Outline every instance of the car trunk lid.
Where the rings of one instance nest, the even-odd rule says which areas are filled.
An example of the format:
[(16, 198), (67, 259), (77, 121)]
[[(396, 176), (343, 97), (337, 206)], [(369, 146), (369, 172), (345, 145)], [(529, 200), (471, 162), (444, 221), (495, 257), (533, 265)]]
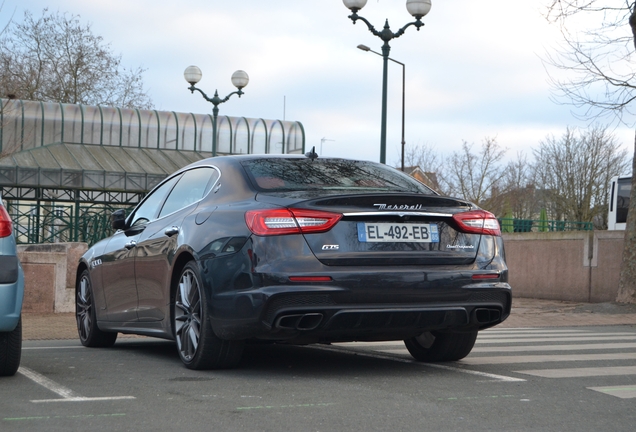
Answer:
[(303, 235), (316, 258), (326, 265), (350, 266), (383, 265), (465, 265), (473, 262), (477, 254), (482, 233), (461, 221), (460, 215), (473, 213), (477, 208), (465, 201), (439, 196), (403, 193), (387, 194), (360, 194), (331, 196), (302, 200), (300, 194), (292, 199), (289, 195), (259, 194), (258, 201), (281, 205), (291, 210), (299, 224), (317, 223), (313, 219), (329, 219), (331, 215), (338, 215), (338, 219), (326, 230), (315, 229), (301, 230)]

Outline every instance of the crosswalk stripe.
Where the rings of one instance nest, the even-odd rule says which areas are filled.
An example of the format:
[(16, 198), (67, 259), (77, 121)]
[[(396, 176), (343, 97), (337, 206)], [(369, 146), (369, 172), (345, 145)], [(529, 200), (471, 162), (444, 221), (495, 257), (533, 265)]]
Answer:
[(636, 343), (601, 343), (597, 344), (547, 345), (537, 345), (515, 346), (500, 347), (496, 346), (486, 347), (475, 347), (470, 353), (496, 352), (500, 352), (504, 353), (509, 352), (540, 351), (570, 351), (601, 350), (624, 349), (636, 348)]
[(488, 334), (480, 333), (477, 340), (483, 340), (500, 338), (504, 337), (527, 338), (538, 337), (538, 336), (547, 338), (554, 337), (597, 337), (601, 336), (605, 337), (622, 336), (632, 336), (636, 337), (635, 333), (620, 332), (616, 333), (558, 333), (544, 332), (546, 333), (520, 334), (513, 334), (515, 335), (507, 334)]
[(625, 399), (630, 398), (636, 398), (636, 386), (630, 385), (625, 386), (601, 387), (588, 387), (588, 389), (596, 391), (621, 398)]
[(572, 342), (595, 341), (625, 340), (636, 340), (636, 335), (632, 334), (632, 336), (589, 337), (585, 336), (567, 337), (543, 338), (525, 338), (522, 340), (514, 338), (491, 339), (483, 340), (478, 339), (475, 343), (488, 344), (498, 344), (517, 343), (540, 342)]
[(636, 375), (636, 366), (617, 366), (613, 367), (578, 368), (554, 369), (545, 369), (525, 370), (513, 371), (517, 373), (547, 378), (572, 378), (585, 377), (606, 376), (629, 375)]
[(489, 334), (515, 334), (519, 333), (521, 334), (544, 333), (552, 333), (556, 334), (561, 333), (586, 333), (588, 330), (579, 330), (575, 329), (561, 330), (550, 329), (540, 328), (542, 329), (535, 328), (521, 329), (517, 328), (505, 329), (499, 329), (495, 327), (494, 329), (490, 329), (484, 330), (479, 333), (480, 335)]
[(610, 354), (578, 354), (556, 355), (538, 355), (510, 356), (468, 357), (460, 361), (460, 363), (468, 365), (503, 364), (526, 363), (557, 362), (580, 361), (622, 360), (631, 360), (636, 359), (636, 353), (612, 353)]

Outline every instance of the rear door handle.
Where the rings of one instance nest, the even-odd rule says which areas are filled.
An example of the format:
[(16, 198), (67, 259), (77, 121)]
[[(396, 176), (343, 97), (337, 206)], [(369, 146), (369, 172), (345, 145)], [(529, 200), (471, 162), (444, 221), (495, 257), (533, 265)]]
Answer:
[(166, 229), (164, 232), (166, 236), (170, 237), (174, 235), (179, 233), (179, 227), (173, 226), (171, 227)]

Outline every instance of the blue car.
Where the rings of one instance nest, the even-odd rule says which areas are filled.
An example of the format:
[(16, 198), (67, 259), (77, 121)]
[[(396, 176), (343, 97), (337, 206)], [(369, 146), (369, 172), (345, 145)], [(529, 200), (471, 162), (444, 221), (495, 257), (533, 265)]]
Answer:
[(0, 198), (0, 376), (10, 376), (15, 374), (20, 364), (22, 340), (21, 313), (24, 293), (24, 275), (18, 257), (12, 222)]

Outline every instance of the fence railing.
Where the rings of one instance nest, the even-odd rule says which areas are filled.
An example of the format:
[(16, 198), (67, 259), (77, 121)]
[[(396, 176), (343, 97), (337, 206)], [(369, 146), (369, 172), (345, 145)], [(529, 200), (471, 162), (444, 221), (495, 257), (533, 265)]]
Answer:
[(117, 205), (71, 203), (43, 203), (39, 204), (26, 202), (12, 202), (4, 202), (14, 225), (14, 231), (17, 244), (57, 243), (62, 242), (85, 242), (91, 245), (113, 233), (110, 223), (110, 215), (114, 211), (123, 207), (128, 213), (133, 207)]
[(499, 221), (502, 232), (506, 232), (510, 233), (517, 232), (542, 232), (565, 231), (594, 231), (594, 226), (592, 222), (563, 221), (553, 220), (535, 220), (527, 219), (501, 218)]

